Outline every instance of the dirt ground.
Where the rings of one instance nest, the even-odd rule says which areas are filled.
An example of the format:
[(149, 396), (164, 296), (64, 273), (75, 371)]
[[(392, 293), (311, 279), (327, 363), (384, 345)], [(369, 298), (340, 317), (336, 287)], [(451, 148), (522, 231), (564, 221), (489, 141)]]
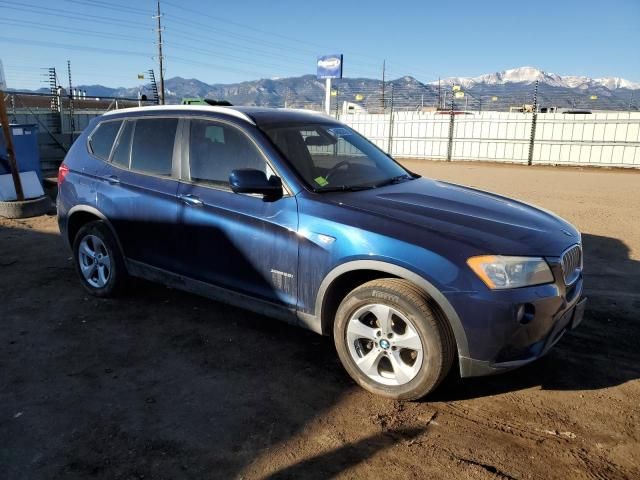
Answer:
[(548, 356), (521, 370), (495, 377), (448, 381), (434, 394), (421, 402), (401, 403), (375, 397), (357, 387), (341, 368), (330, 339), (196, 296), (144, 283), (137, 284), (134, 292), (116, 300), (100, 300), (87, 296), (79, 285), (53, 216), (20, 221), (0, 220), (0, 473), (1, 479), (76, 478), (130, 479), (259, 478), (478, 478), (595, 478), (599, 479), (640, 478), (640, 172), (634, 172), (411, 161), (406, 164), (421, 174), (511, 195), (553, 210), (571, 221), (584, 232), (587, 295), (591, 298), (585, 320), (578, 330), (565, 336)]

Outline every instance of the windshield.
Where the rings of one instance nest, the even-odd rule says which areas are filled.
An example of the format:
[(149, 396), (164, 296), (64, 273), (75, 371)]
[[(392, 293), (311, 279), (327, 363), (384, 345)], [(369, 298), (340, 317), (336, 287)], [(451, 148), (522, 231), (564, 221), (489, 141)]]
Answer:
[(412, 179), (413, 175), (395, 162), (357, 132), (343, 125), (309, 124), (297, 124), (284, 126), (264, 127), (264, 131), (311, 188), (316, 192), (342, 190), (352, 190), (377, 187), (392, 183)]

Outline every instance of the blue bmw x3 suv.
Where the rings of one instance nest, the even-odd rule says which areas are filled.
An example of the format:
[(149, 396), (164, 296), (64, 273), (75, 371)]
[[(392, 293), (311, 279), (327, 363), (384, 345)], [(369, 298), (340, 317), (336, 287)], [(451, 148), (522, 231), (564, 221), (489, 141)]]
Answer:
[(131, 275), (207, 296), (332, 336), (342, 364), (356, 382), (371, 392), (397, 399), (417, 399), (433, 391), (455, 365), (463, 378), (506, 371), (530, 362), (545, 354), (566, 331), (579, 325), (584, 311), (581, 235), (572, 225), (551, 213), (506, 197), (422, 177), (410, 172), (354, 130), (330, 117), (301, 111), (281, 109), (192, 106), (162, 106), (120, 110), (95, 118), (73, 145), (59, 171), (58, 219), (61, 232), (70, 247), (82, 285), (93, 295), (108, 298), (122, 289)]

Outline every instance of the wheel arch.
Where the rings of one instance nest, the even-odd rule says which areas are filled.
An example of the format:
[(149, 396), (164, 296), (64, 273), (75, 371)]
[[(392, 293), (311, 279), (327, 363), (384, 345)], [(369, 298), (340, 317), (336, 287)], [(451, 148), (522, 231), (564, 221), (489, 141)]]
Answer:
[(325, 277), (320, 286), (316, 297), (315, 310), (316, 315), (320, 320), (322, 334), (331, 334), (336, 311), (341, 299), (337, 300), (344, 293), (346, 289), (350, 290), (367, 281), (379, 278), (390, 277), (400, 278), (409, 281), (420, 288), (435, 302), (447, 319), (455, 337), (457, 349), (459, 357), (468, 357), (468, 344), (467, 337), (459, 317), (453, 307), (440, 290), (431, 283), (412, 271), (394, 264), (376, 260), (356, 260), (341, 264), (330, 271)]
[(89, 222), (99, 220), (104, 222), (113, 234), (120, 252), (124, 256), (124, 252), (118, 236), (113, 226), (106, 216), (101, 211), (94, 207), (87, 205), (76, 205), (70, 209), (67, 215), (66, 226), (66, 241), (72, 249), (75, 237), (80, 229)]

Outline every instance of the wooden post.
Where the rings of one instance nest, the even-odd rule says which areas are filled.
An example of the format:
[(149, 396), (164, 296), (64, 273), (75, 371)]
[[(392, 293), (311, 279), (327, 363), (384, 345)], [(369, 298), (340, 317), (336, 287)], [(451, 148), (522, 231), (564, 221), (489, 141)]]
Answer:
[(7, 155), (11, 172), (18, 201), (24, 201), (24, 195), (18, 170), (12, 136), (10, 131), (9, 122), (5, 101), (5, 93), (0, 89), (0, 122), (5, 140)]

